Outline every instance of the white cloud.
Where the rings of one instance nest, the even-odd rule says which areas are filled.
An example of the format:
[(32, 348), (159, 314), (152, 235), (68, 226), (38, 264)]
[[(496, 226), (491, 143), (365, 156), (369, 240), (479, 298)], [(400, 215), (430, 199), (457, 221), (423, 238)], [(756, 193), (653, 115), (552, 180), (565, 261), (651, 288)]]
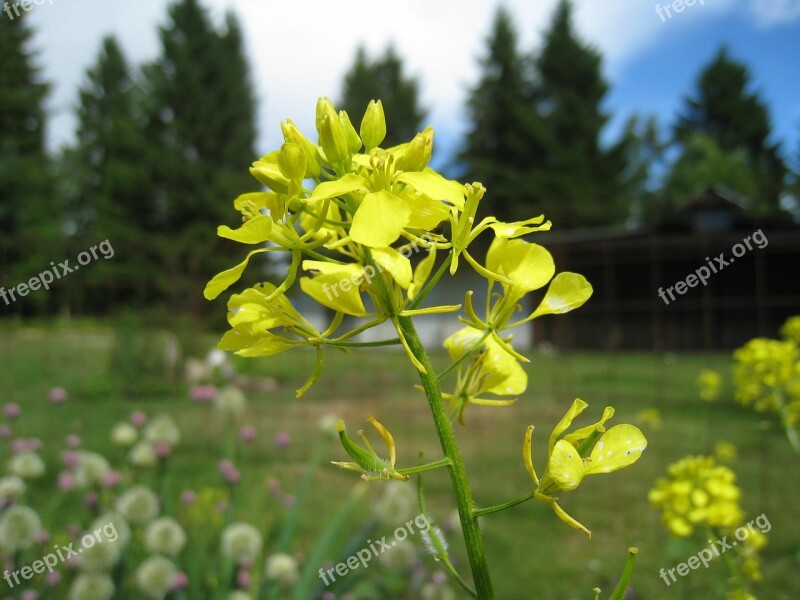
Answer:
[(758, 24), (763, 28), (790, 23), (800, 18), (800, 0), (752, 0), (747, 3), (750, 12), (754, 15)]

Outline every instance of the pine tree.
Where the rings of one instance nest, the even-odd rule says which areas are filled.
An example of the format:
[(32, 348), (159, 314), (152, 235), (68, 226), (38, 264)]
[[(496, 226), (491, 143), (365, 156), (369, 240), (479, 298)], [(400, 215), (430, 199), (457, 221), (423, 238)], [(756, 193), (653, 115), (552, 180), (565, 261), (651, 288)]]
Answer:
[(227, 15), (225, 32), (217, 31), (198, 0), (179, 0), (169, 7), (170, 23), (160, 29), (162, 53), (158, 60), (146, 68), (149, 90), (149, 137), (153, 142), (158, 219), (154, 226), (161, 235), (158, 248), (163, 258), (163, 276), (159, 283), (171, 296), (174, 303), (193, 313), (204, 309), (202, 290), (207, 280), (217, 272), (229, 266), (222, 241), (209, 242), (208, 233), (219, 225), (230, 221), (230, 201), (241, 193), (254, 190), (257, 186), (245, 168), (255, 159), (255, 101), (247, 62), (244, 56), (241, 30), (234, 16)]
[(100, 310), (127, 304), (141, 306), (153, 297), (151, 281), (160, 268), (158, 257), (152, 254), (152, 227), (155, 222), (151, 166), (146, 159), (148, 152), (148, 142), (143, 132), (142, 98), (122, 51), (113, 36), (103, 40), (96, 63), (87, 72), (79, 93), (77, 145), (66, 150), (61, 159), (63, 173), (70, 185), (62, 190), (67, 199), (68, 216), (74, 232), (75, 252), (81, 251), (89, 243), (95, 244), (106, 239), (122, 251), (116, 252), (112, 264), (101, 260), (87, 272), (81, 289), (85, 308)]
[(463, 148), (457, 157), (467, 170), (465, 177), (471, 181), (480, 181), (487, 189), (484, 211), (501, 219), (512, 220), (541, 212), (541, 206), (534, 205), (537, 169), (543, 168), (545, 142), (543, 124), (532, 103), (530, 79), (526, 62), (518, 48), (518, 35), (508, 11), (501, 7), (496, 13), (491, 32), (487, 40), (487, 53), (481, 60), (482, 75), (476, 87), (471, 90), (467, 106), (470, 125)]
[(26, 24), (24, 16), (8, 19), (4, 15), (0, 20), (0, 143), (0, 263), (5, 263), (3, 278), (16, 282), (38, 263), (38, 250), (46, 246), (43, 238), (57, 236), (61, 226), (46, 203), (49, 179), (44, 141), (46, 117), (43, 104), (49, 87), (41, 81), (35, 62), (35, 55), (30, 46), (33, 30)]
[(779, 199), (784, 186), (787, 169), (779, 154), (779, 144), (770, 144), (771, 126), (768, 108), (756, 92), (751, 90), (752, 85), (749, 71), (745, 65), (730, 58), (727, 49), (723, 46), (714, 59), (701, 71), (694, 96), (685, 98), (684, 108), (675, 125), (675, 134), (678, 141), (685, 142), (694, 134), (705, 135), (712, 139), (723, 152), (730, 153), (743, 150), (746, 158), (745, 165), (751, 170), (758, 181), (758, 188), (751, 209), (755, 214), (770, 214), (778, 211)]
[(573, 30), (571, 2), (562, 0), (556, 9), (552, 24), (546, 33), (542, 50), (535, 62), (537, 74), (535, 101), (546, 126), (549, 145), (545, 160), (533, 166), (541, 171), (541, 187), (537, 190), (540, 204), (558, 227), (607, 225), (624, 222), (630, 208), (625, 203), (624, 185), (625, 157), (625, 137), (608, 149), (601, 147), (600, 137), (609, 117), (601, 111), (601, 105), (608, 87), (601, 73), (602, 58), (598, 52), (580, 41)]
[(383, 105), (387, 124), (387, 135), (381, 146), (389, 147), (410, 141), (419, 130), (426, 113), (419, 103), (419, 84), (416, 78), (405, 76), (401, 58), (397, 55), (393, 47), (389, 46), (381, 58), (370, 60), (362, 46), (357, 49), (354, 63), (344, 77), (342, 93), (342, 98), (336, 106), (341, 110), (346, 110), (357, 129), (368, 103), (372, 100), (380, 99)]

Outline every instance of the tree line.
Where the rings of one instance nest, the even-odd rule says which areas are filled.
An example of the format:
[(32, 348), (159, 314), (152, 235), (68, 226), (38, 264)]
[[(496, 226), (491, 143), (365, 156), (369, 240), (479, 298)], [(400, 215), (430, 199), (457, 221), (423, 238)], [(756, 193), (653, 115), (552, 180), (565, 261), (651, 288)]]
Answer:
[[(201, 290), (209, 277), (230, 265), (228, 244), (212, 235), (217, 225), (230, 222), (230, 200), (255, 187), (246, 167), (255, 159), (256, 99), (240, 24), (231, 12), (218, 27), (198, 0), (174, 0), (159, 31), (160, 56), (149, 64), (131, 65), (114, 36), (105, 38), (78, 91), (76, 141), (52, 154), (45, 147), (47, 83), (42, 80), (26, 19), (0, 20), (0, 220), (0, 251), (4, 286), (24, 281), (53, 260), (77, 255), (87, 245), (109, 239), (117, 250), (113, 260), (98, 262), (51, 293), (31, 295), (27, 307), (45, 314), (67, 309), (91, 313), (119, 307), (164, 306), (193, 315), (205, 312)], [(575, 33), (570, 1), (560, 1), (537, 53), (521, 49), (513, 15), (501, 7), (494, 17), (480, 62), (480, 79), (468, 93), (466, 133), (448, 174), (487, 186), (485, 212), (508, 220), (544, 212), (560, 229), (654, 222), (672, 215), (691, 196), (710, 186), (729, 188), (749, 200), (749, 213), (768, 217), (786, 211), (786, 199), (797, 198), (797, 175), (790, 172), (779, 143), (773, 140), (768, 107), (752, 86), (750, 71), (723, 48), (698, 75), (696, 86), (685, 98), (680, 115), (666, 132), (655, 116), (632, 115), (617, 141), (601, 142), (610, 117), (601, 107), (610, 85), (602, 76), (602, 55)], [(381, 97), (386, 111), (389, 146), (410, 140), (424, 122), (427, 111), (420, 103), (420, 81), (405, 72), (401, 55), (391, 46), (374, 58), (360, 47), (344, 79), (337, 105), (359, 120), (369, 100)]]

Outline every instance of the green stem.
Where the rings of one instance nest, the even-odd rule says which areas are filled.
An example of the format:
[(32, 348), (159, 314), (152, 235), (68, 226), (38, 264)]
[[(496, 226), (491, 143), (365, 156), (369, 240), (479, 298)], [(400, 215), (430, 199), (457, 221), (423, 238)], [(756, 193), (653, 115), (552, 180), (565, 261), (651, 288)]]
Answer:
[(433, 288), (442, 276), (452, 261), (453, 254), (452, 250), (434, 275), (425, 285), (410, 306), (409, 309), (416, 309), (419, 305)]
[(445, 458), (440, 460), (429, 463), (407, 468), (397, 469), (397, 472), (406, 475), (428, 471), (445, 466), (449, 466), (452, 464), (450, 458)]
[(800, 455), (800, 437), (795, 427), (791, 425), (786, 417), (786, 412), (785, 408), (781, 412), (781, 420), (790, 444), (799, 457)]
[(471, 514), (476, 518), (504, 510), (525, 502), (533, 498), (535, 494), (535, 491), (515, 499), (502, 504), (501, 504), (479, 509), (474, 509)]
[(373, 347), (388, 346), (401, 344), (401, 340), (398, 338), (394, 338), (390, 339), (368, 342), (338, 342), (331, 340), (326, 340), (320, 343), (327, 345), (342, 347), (350, 347), (354, 348)]
[(472, 515), (474, 503), (466, 471), (450, 420), (444, 406), (440, 388), (429, 357), (423, 346), (412, 320), (403, 316), (397, 317), (397, 321), (412, 353), (425, 368), (424, 372), (419, 373), (429, 404), (444, 456), (451, 461), (449, 469), (467, 552), (478, 600), (494, 600), (495, 597), (487, 560), (477, 518)]

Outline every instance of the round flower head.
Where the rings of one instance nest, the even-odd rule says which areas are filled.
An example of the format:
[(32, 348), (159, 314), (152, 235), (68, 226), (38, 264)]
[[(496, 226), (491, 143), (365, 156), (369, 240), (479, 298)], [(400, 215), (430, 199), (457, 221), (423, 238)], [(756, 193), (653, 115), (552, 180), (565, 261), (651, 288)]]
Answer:
[(174, 564), (167, 558), (159, 555), (155, 555), (145, 560), (136, 571), (135, 578), (138, 589), (148, 598), (152, 600), (162, 600), (172, 589), (178, 571)]
[(265, 578), (273, 580), (285, 585), (290, 585), (296, 582), (299, 577), (298, 566), (297, 562), (292, 556), (282, 553), (276, 553), (267, 558), (265, 566)]
[(92, 532), (100, 529), (105, 536), (105, 541), (113, 543), (123, 547), (127, 544), (130, 539), (130, 528), (126, 520), (119, 514), (115, 512), (106, 512), (95, 519), (90, 528)]
[[(94, 545), (83, 547), (80, 555), (78, 565), (80, 570), (86, 572), (102, 573), (110, 571), (118, 561), (121, 555), (121, 545), (102, 538), (101, 543), (95, 539)], [(92, 533), (88, 531), (87, 536), (92, 537)]]
[(129, 522), (138, 525), (145, 524), (153, 520), (158, 515), (159, 509), (159, 502), (157, 496), (149, 488), (142, 486), (135, 486), (127, 491), (117, 499), (116, 510)]
[(186, 536), (181, 526), (173, 519), (169, 517), (162, 517), (149, 524), (145, 533), (145, 545), (148, 551), (154, 553), (174, 557), (179, 553), (186, 543)]
[(233, 523), (226, 528), (222, 533), (221, 544), (222, 552), (231, 559), (238, 564), (247, 561), (253, 564), (260, 553), (263, 541), (261, 534), (256, 528), (249, 524), (243, 523)]
[(0, 517), (0, 548), (10, 553), (29, 547), (35, 540), (42, 527), (40, 518), (34, 510), (26, 506), (16, 505), (6, 510)]
[(144, 433), (145, 438), (154, 444), (159, 443), (166, 444), (174, 448), (179, 442), (181, 437), (180, 431), (171, 417), (163, 414), (155, 417), (150, 422), (145, 428)]
[(662, 510), (662, 520), (676, 537), (687, 537), (693, 532), (695, 525), (704, 523), (711, 527), (734, 527), (740, 523), (743, 517), (739, 502), (740, 491), (735, 482), (735, 474), (729, 468), (717, 465), (713, 457), (697, 456), (690, 456), (668, 466), (668, 477), (657, 480), (654, 488), (650, 490), (648, 497), (653, 507)]
[(413, 487), (398, 481), (389, 481), (383, 485), (383, 493), (379, 499), (373, 504), (373, 512), (378, 519), (385, 523), (392, 523), (396, 520), (400, 520), (405, 521), (414, 516), (417, 504), (415, 491)]
[(66, 401), (68, 397), (68, 392), (62, 387), (54, 387), (49, 390), (48, 396), (49, 400), (53, 403), (62, 403)]
[(214, 405), (217, 410), (227, 415), (236, 416), (240, 415), (246, 409), (246, 399), (243, 393), (239, 388), (232, 386), (225, 386), (219, 393), (214, 402)]
[(75, 471), (75, 482), (81, 488), (87, 488), (102, 485), (105, 478), (111, 470), (109, 463), (102, 455), (92, 452), (83, 451), (78, 453), (78, 462)]
[(19, 477), (15, 475), (11, 475), (1, 478), (0, 479), (0, 508), (17, 500), (24, 492), (26, 488), (24, 481)]
[(113, 582), (109, 576), (105, 574), (95, 573), (82, 573), (74, 580), (69, 592), (69, 600), (110, 600), (114, 594), (115, 588)]
[(18, 404), (10, 402), (5, 405), (4, 411), (6, 419), (11, 420), (18, 418), (20, 414), (20, 408)]
[(131, 449), (128, 456), (129, 460), (134, 466), (142, 468), (149, 468), (155, 465), (158, 457), (154, 446), (150, 441), (142, 440)]
[(135, 443), (138, 438), (138, 431), (135, 426), (127, 422), (120, 422), (113, 427), (111, 434), (111, 439), (114, 444), (121, 447), (129, 447)]
[(252, 596), (243, 591), (239, 590), (235, 590), (228, 595), (227, 600), (252, 600)]
[(45, 466), (44, 462), (39, 455), (32, 451), (24, 451), (13, 456), (9, 461), (8, 468), (11, 473), (23, 479), (35, 479), (41, 477), (45, 472)]

